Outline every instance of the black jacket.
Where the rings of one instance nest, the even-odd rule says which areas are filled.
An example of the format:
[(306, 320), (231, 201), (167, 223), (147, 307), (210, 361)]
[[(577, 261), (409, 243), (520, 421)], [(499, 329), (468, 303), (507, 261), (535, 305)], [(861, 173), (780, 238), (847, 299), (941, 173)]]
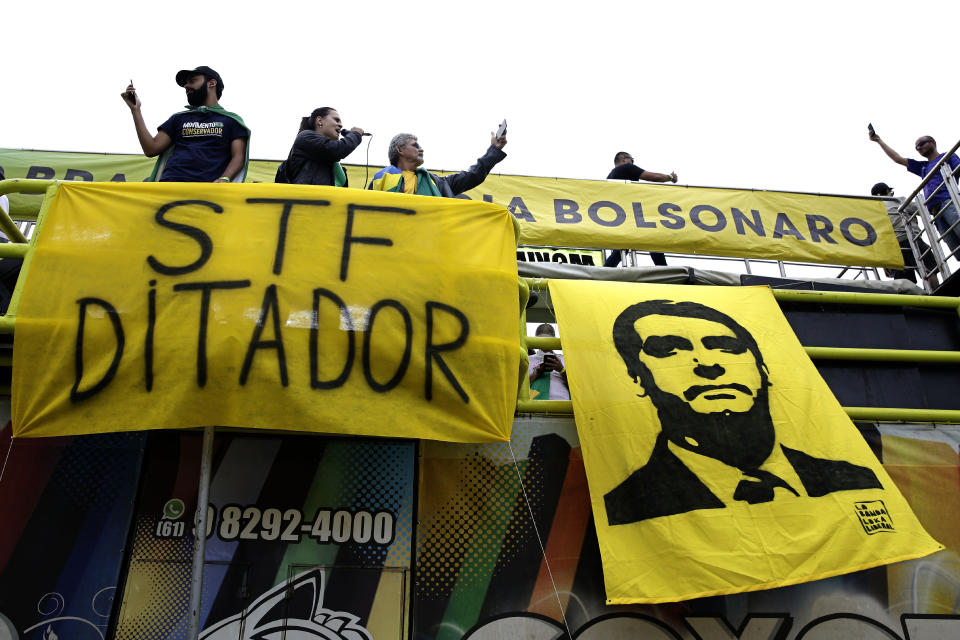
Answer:
[(484, 155), (479, 158), (475, 164), (465, 171), (442, 177), (435, 174), (430, 174), (440, 192), (442, 197), (454, 197), (481, 184), (495, 165), (506, 157), (506, 153), (492, 145), (487, 150)]
[(306, 130), (298, 134), (285, 163), (285, 173), (290, 183), (333, 186), (334, 182), (333, 164), (348, 156), (360, 143), (361, 135), (352, 131), (347, 131), (342, 139), (336, 140), (318, 134), (314, 131)]
[[(667, 447), (668, 440), (661, 432), (648, 462), (634, 472), (623, 482), (604, 496), (608, 525), (627, 524), (657, 517), (679, 514), (698, 509), (725, 508), (725, 504), (677, 457)], [(809, 497), (819, 497), (836, 491), (879, 488), (883, 488), (872, 469), (842, 461), (821, 459), (781, 445), (781, 449), (800, 479)]]

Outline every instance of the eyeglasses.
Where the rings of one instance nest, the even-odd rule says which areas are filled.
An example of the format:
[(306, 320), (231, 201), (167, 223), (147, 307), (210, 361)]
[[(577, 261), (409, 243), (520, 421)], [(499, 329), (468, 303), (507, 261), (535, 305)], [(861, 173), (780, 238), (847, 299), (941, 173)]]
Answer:
[(412, 141), (408, 143), (411, 147), (412, 146), (417, 149), (421, 149), (420, 145), (416, 142), (414, 141)]
[(917, 143), (915, 147), (916, 149), (920, 149), (923, 145), (930, 143), (934, 142), (933, 141), (932, 139), (927, 139), (929, 140), (924, 140)]

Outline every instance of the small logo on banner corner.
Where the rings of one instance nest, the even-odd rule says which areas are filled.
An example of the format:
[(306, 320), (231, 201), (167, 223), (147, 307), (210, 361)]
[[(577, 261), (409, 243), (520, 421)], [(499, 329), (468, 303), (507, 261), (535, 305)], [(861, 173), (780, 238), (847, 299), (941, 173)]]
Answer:
[(855, 502), (855, 509), (864, 530), (868, 535), (886, 531), (891, 532), (895, 531), (891, 517), (882, 500)]
[(177, 520), (184, 514), (185, 508), (184, 502), (174, 497), (166, 502), (163, 508), (163, 519)]

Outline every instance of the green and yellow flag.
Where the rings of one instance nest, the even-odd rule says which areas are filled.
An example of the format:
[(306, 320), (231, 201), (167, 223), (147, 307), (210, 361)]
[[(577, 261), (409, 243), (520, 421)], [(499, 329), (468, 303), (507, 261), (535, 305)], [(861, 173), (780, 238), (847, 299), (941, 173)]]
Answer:
[(509, 439), (521, 353), (517, 343), (518, 302), (514, 222), (503, 207), (485, 203), (343, 189), (280, 184), (62, 183), (44, 217), (17, 316), (13, 382), (13, 427), (15, 436), (41, 436), (214, 425), (473, 442)]
[(555, 304), (601, 552), (608, 603), (656, 603), (780, 587), (927, 555), (943, 548), (924, 531), (904, 499), (813, 366), (767, 288), (725, 288), (553, 280), (549, 288)]

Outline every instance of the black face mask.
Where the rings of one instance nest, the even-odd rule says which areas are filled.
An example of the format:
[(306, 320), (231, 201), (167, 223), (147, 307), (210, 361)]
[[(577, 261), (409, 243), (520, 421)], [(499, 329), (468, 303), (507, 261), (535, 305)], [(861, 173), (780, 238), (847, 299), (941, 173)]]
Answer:
[[(675, 444), (691, 451), (714, 458), (742, 470), (750, 470), (758, 468), (772, 452), (776, 436), (769, 410), (769, 400), (767, 383), (758, 391), (753, 408), (741, 413), (725, 412), (702, 414), (693, 410), (686, 401), (652, 387), (647, 391), (657, 410), (663, 433)], [(689, 436), (696, 444), (688, 441)]]
[(207, 99), (209, 91), (205, 81), (200, 88), (193, 90), (187, 88), (187, 100), (190, 106), (197, 107), (204, 105)]

